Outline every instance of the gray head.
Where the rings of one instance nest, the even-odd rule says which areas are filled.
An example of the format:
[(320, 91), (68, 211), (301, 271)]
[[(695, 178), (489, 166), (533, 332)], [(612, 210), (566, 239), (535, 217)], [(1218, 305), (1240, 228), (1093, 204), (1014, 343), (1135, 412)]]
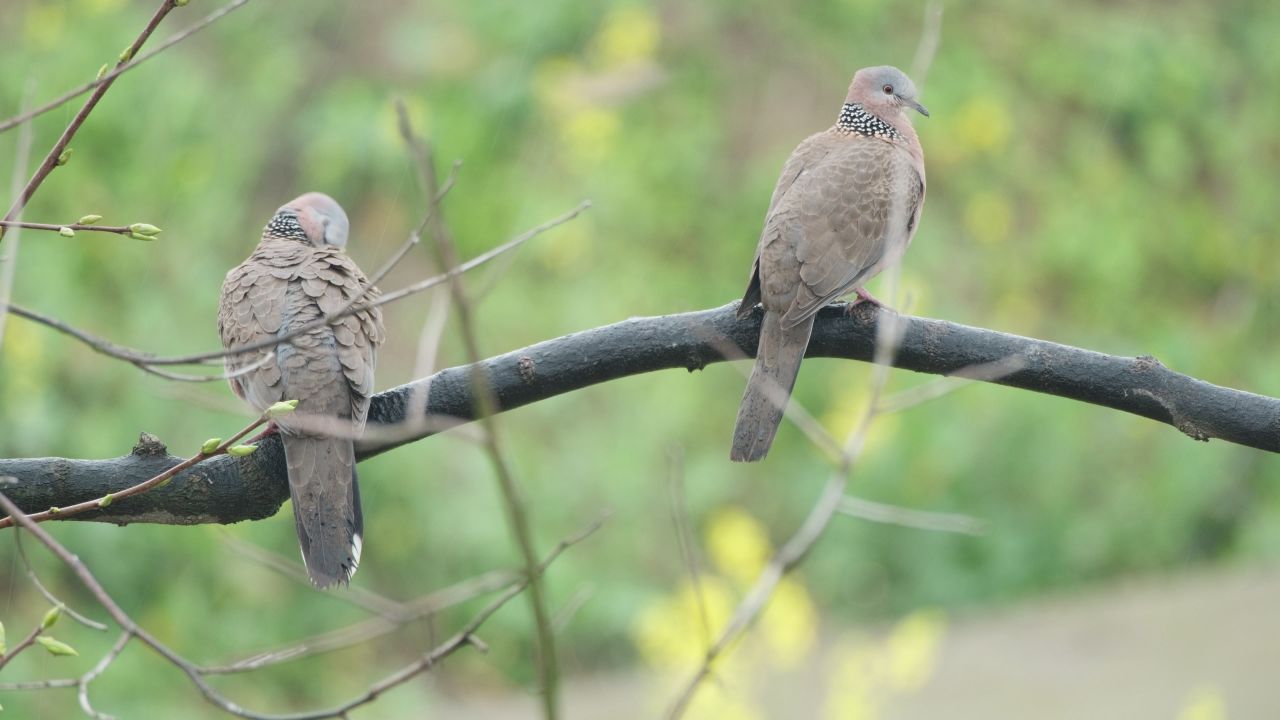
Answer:
[(338, 203), (328, 195), (317, 192), (309, 192), (280, 207), (264, 230), (264, 236), (303, 241), (318, 247), (330, 246), (345, 247), (349, 231), (349, 221), (346, 214)]
[(915, 109), (927, 118), (929, 114), (926, 108), (918, 101), (917, 92), (913, 82), (901, 70), (891, 66), (877, 66), (860, 69), (854, 76), (845, 102), (860, 104), (868, 112), (890, 121), (908, 108)]

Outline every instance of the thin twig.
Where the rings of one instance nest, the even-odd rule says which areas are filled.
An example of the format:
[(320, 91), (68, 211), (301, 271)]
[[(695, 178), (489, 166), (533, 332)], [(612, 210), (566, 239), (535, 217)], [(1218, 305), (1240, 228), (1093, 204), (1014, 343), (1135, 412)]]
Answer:
[[(155, 371), (157, 366), (172, 365), (189, 365), (255, 351), (285, 343), (318, 327), (334, 323), (351, 314), (390, 303), (445, 283), (516, 248), (543, 233), (569, 221), (591, 206), (585, 201), (573, 209), (518, 235), (510, 240), (443, 273), (382, 296), (375, 301), (358, 305), (352, 305), (299, 327), (286, 334), (226, 350), (180, 356), (162, 357), (122, 346), (75, 328), (63, 322), (29, 309), (11, 304), (7, 310), (11, 313), (54, 329), (82, 342), (97, 352), (126, 361), (136, 366)], [(213, 377), (220, 380), (229, 375)]]
[[(114, 83), (116, 77), (104, 77), (79, 111), (68, 125), (2, 219), (6, 221), (16, 220), (30, 200), (55, 167), (58, 167), (69, 144), (101, 99)], [(150, 20), (136, 39), (128, 46), (117, 64), (117, 69), (125, 64), (136, 55), (138, 51), (175, 6), (174, 0), (163, 0)], [(0, 242), (4, 238), (0, 234)]]
[(42, 634), (44, 629), (41, 624), (37, 624), (26, 637), (5, 654), (0, 656), (0, 669), (2, 669), (15, 657), (23, 651), (34, 644), (37, 637)]
[(985, 534), (985, 524), (981, 520), (967, 515), (926, 511), (878, 502), (852, 496), (845, 496), (837, 507), (840, 513), (874, 522), (930, 531), (947, 532), (980, 536)]
[(194, 25), (168, 38), (159, 45), (129, 62), (118, 65), (103, 76), (71, 90), (41, 106), (24, 112), (0, 122), (0, 134), (20, 124), (57, 108), (69, 101), (141, 65), (157, 55), (187, 39), (233, 11), (247, 4), (250, 0), (235, 0), (226, 6), (212, 13)]
[[(541, 574), (537, 572), (537, 557), (527, 512), (516, 481), (501, 446), (494, 417), (499, 406), (484, 369), (474, 318), (474, 308), (460, 276), (453, 276), (450, 284), (466, 354), (473, 366), (471, 384), (475, 394), (477, 415), (484, 430), (484, 445), (499, 483), (510, 528), (521, 553), (529, 583), (529, 600), (534, 621), (538, 655), (537, 666), (544, 718), (548, 720), (558, 717), (558, 670), (552, 621), (547, 607)], [(440, 193), (431, 149), (414, 134), (404, 102), (397, 102), (400, 133), (413, 154), (428, 198), (434, 206), (430, 215), (432, 232), (441, 267), (459, 266), (455, 244), (439, 203)]]
[(79, 704), (84, 712), (97, 720), (114, 720), (114, 716), (99, 712), (94, 709), (89, 701), (88, 692), (90, 683), (103, 674), (119, 655), (131, 639), (131, 635), (127, 632), (121, 634), (113, 646), (94, 667), (79, 678), (77, 682), (77, 692)]
[[(11, 242), (0, 248), (0, 310), (7, 310), (9, 306), (20, 245), (19, 241), (21, 228), (11, 233)], [(29, 164), (33, 133), (32, 127), (29, 123), (24, 125), (19, 133), (17, 141), (14, 166), (11, 179), (11, 193), (15, 195), (19, 192)], [(0, 315), (0, 347), (3, 346), (8, 313), (3, 311)], [(25, 107), (34, 89), (35, 81), (28, 80), (21, 105)], [(0, 227), (0, 236), (4, 235), (5, 229)]]
[(26, 553), (21, 541), (22, 533), (14, 533), (15, 546), (26, 571), (28, 578), (37, 589), (51, 605), (62, 606), (64, 612), (81, 624), (99, 631), (104, 631), (108, 629), (106, 625), (90, 619), (74, 610), (65, 602), (53, 595), (43, 584), (39, 579)]
[[(224, 454), (241, 439), (254, 429), (268, 422), (269, 416), (265, 412), (255, 420), (208, 452), (203, 449), (187, 459), (144, 481), (123, 490), (61, 508), (52, 507), (42, 512), (34, 513), (23, 516), (27, 521), (37, 523), (55, 519), (64, 519), (81, 513), (106, 507), (112, 503), (150, 490), (168, 483), (173, 477), (191, 467), (210, 458)], [(0, 518), (0, 530), (14, 525), (14, 517)]]
[(134, 232), (130, 226), (107, 226), (90, 224), (74, 223), (63, 225), (44, 223), (26, 222), (18, 220), (0, 221), (0, 227), (19, 228), (48, 231), (59, 233), (65, 228), (75, 232), (84, 231), (128, 235)]

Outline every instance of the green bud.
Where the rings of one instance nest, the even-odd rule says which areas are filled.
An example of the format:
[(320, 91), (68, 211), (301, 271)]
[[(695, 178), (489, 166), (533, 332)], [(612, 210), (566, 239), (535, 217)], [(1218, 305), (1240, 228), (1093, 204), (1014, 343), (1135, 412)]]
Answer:
[(220, 438), (211, 438), (202, 443), (201, 450), (202, 454), (208, 455), (214, 453), (221, 444), (223, 440)]
[(63, 226), (58, 231), (60, 235), (70, 238), (75, 236), (75, 231), (69, 227)]
[(52, 607), (47, 611), (42, 620), (41, 627), (42, 630), (47, 630), (56, 624), (61, 615), (64, 607), (60, 604)]
[(98, 505), (99, 508), (105, 508), (111, 505), (114, 499), (114, 495), (109, 493), (99, 500)]
[(138, 233), (131, 232), (127, 235), (132, 238), (143, 241), (151, 241), (156, 240), (154, 236), (140, 234)]
[(132, 59), (133, 55), (133, 48), (130, 46), (125, 49), (120, 53), (119, 58), (119, 63), (127, 63)]
[(188, 4), (189, 0), (173, 0), (174, 7), (183, 7)]
[(68, 146), (59, 156), (56, 162), (56, 166), (62, 166), (66, 165), (75, 150)]
[(298, 403), (297, 399), (281, 401), (275, 403), (266, 410), (267, 417), (272, 418), (276, 418), (290, 413), (297, 409)]
[(2, 622), (0, 622), (0, 656), (7, 654), (7, 644), (6, 646), (4, 627)]
[(47, 512), (51, 515), (56, 515), (60, 513), (61, 509), (56, 506), (51, 506)]
[(100, 80), (108, 74), (109, 64), (104, 63), (100, 68), (96, 76), (95, 80)]
[(231, 447), (227, 450), (228, 454), (234, 457), (244, 457), (251, 454), (257, 450), (257, 445), (236, 445)]
[(94, 224), (102, 220), (103, 216), (96, 214), (88, 214), (79, 219), (76, 224), (87, 225)]
[(40, 644), (53, 655), (58, 656), (78, 656), (79, 654), (75, 649), (68, 645), (51, 637), (45, 636), (40, 636), (35, 639)]
[(145, 223), (135, 223), (129, 226), (130, 231), (134, 233), (150, 236), (156, 235), (162, 232), (161, 229), (153, 225)]
[(174, 476), (169, 476), (171, 477), (166, 478), (154, 486), (154, 490), (155, 489), (163, 488), (172, 482)]

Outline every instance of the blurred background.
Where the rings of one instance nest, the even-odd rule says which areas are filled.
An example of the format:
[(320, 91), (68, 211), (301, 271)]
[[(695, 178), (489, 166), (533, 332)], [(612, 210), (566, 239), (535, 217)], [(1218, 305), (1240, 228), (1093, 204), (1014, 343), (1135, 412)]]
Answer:
[[(853, 70), (872, 64), (910, 66), (925, 16), (924, 2), (583, 2), (256, 1), (118, 81), (74, 141), (74, 158), (47, 181), (23, 219), (64, 224), (92, 212), (111, 225), (145, 221), (165, 229), (153, 244), (107, 235), (23, 232), (12, 299), (123, 344), (167, 355), (217, 349), (217, 298), (224, 273), (247, 256), (275, 207), (308, 189), (336, 196), (352, 218), (351, 255), (371, 272), (402, 242), (425, 208), (414, 170), (395, 128), (394, 98), (401, 97), (443, 162), (464, 161), (445, 213), (467, 258), (589, 198), (594, 208), (471, 278), (494, 287), (478, 309), (484, 352), (490, 355), (625, 318), (715, 307), (741, 296), (768, 197), (784, 159), (802, 138), (833, 123)], [(1271, 677), (1280, 657), (1280, 472), (1271, 456), (1219, 442), (1196, 443), (1166, 425), (1075, 402), (980, 384), (877, 421), (849, 490), (865, 499), (981, 519), (982, 536), (914, 530), (841, 516), (694, 704), (692, 717), (1272, 717), (1280, 699)], [(921, 93), (933, 116), (917, 120), (930, 187), (920, 231), (903, 267), (904, 311), (1123, 355), (1152, 354), (1177, 371), (1251, 392), (1280, 396), (1276, 216), (1280, 147), (1280, 3), (1034, 3), (982, 0), (946, 4), (939, 49)], [(543, 551), (611, 509), (605, 528), (558, 559), (548, 576), (571, 717), (650, 717), (662, 712), (706, 645), (676, 537), (673, 488), (695, 541), (709, 620), (723, 622), (769, 553), (797, 528), (830, 468), (796, 428), (785, 425), (767, 462), (745, 467), (725, 460), (745, 368), (723, 363), (700, 372), (652, 373), (555, 398), (498, 418)], [(288, 509), (271, 519), (227, 527), (49, 525), (143, 626), (199, 663), (221, 663), (365, 618), (339, 594), (318, 594), (238, 551), (236, 541), (297, 558)], [(242, 426), (246, 414), (225, 386), (165, 383), (24, 320), (9, 318), (0, 350), (0, 456), (112, 457), (127, 453), (141, 430), (156, 433), (178, 455)], [(518, 561), (489, 463), (475, 444), (444, 434), (361, 464), (367, 530), (358, 586), (404, 600)], [(6, 0), (0, 16), (0, 116), (87, 81), (138, 33), (155, 0)], [(483, 626), (488, 655), (467, 651), (352, 717), (520, 717), (534, 714), (531, 618), (520, 598)], [(285, 712), (330, 705), (349, 698), (462, 625), (486, 597), (355, 648), (216, 680), (216, 686), (252, 710)], [(97, 708), (124, 717), (220, 717), (175, 669), (133, 645), (92, 689)], [(845, 434), (866, 405), (867, 365), (815, 359), (804, 364), (795, 397), (835, 434)], [(420, 295), (390, 307), (377, 387), (412, 381), (424, 324), (438, 296)], [(67, 623), (55, 634), (81, 651), (78, 659), (31, 650), (6, 669), (4, 681), (79, 675), (114, 639)], [(7, 539), (0, 543), (0, 615), (13, 643), (45, 610)], [(63, 718), (78, 713), (74, 691), (2, 694), (13, 717)], [(103, 614), (64, 568), (28, 543), (45, 583), (94, 618)], [(41, 158), (81, 104), (75, 101), (35, 121), (34, 159)], [(382, 283), (391, 290), (433, 273), (432, 254), (419, 249)], [(221, 5), (195, 0), (164, 23), (158, 41)], [(439, 363), (465, 360), (451, 317)], [(13, 169), (17, 132), (0, 136), (0, 174)], [(891, 391), (931, 380), (895, 370)]]

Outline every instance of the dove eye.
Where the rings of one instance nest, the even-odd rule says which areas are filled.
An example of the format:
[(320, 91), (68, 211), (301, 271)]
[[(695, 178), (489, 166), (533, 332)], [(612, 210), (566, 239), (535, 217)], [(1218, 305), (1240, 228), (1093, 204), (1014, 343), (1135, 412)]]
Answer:
[(883, 92), (886, 94), (893, 94), (893, 86), (888, 84), (887, 84), (882, 87)]

